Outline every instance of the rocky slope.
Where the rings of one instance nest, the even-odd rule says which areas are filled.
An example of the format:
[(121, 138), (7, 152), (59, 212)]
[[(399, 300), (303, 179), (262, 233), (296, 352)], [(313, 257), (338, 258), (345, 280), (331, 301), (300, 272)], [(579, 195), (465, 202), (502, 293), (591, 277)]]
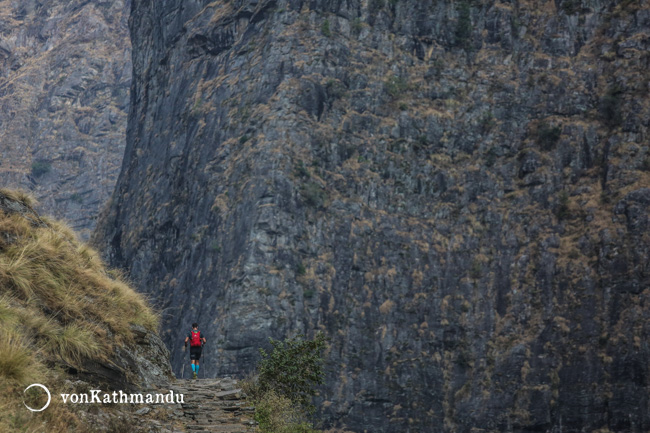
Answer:
[(86, 239), (94, 227), (97, 215), (113, 190), (123, 155), (131, 73), (130, 44), (127, 25), (130, 0), (74, 1), (2, 0), (0, 6), (0, 179), (1, 185), (30, 191), (40, 201), (39, 210), (59, 218), (64, 218)]
[[(0, 432), (49, 431), (76, 431), (80, 433), (110, 430), (109, 426), (121, 417), (134, 417), (133, 410), (123, 405), (118, 408), (113, 405), (64, 405), (57, 394), (87, 392), (92, 388), (107, 391), (149, 389), (168, 386), (173, 379), (168, 352), (157, 332), (158, 318), (142, 297), (125, 284), (114, 271), (107, 270), (93, 250), (78, 241), (68, 227), (34, 212), (28, 198), (16, 192), (2, 189), (0, 193), (0, 379)], [(43, 407), (47, 402), (44, 393), (33, 395), (24, 392), (25, 388), (34, 383), (43, 384), (52, 392), (52, 407), (43, 412), (31, 413), (23, 406), (24, 398), (33, 407)]]
[[(95, 241), (104, 247), (111, 264), (128, 269), (131, 279), (165, 308), (163, 337), (171, 349), (178, 347), (191, 321), (199, 321), (212, 344), (205, 349), (209, 375), (240, 374), (251, 369), (266, 338), (322, 329), (332, 337), (328, 378), (318, 403), (326, 425), (378, 432), (561, 431), (644, 431), (650, 429), (648, 407), (649, 305), (648, 207), (650, 203), (649, 104), (650, 3), (646, 1), (560, 0), (556, 1), (306, 0), (155, 1), (133, 0), (131, 27), (134, 69), (126, 153), (113, 200), (98, 226)], [(173, 366), (180, 370), (182, 352), (172, 351)]]

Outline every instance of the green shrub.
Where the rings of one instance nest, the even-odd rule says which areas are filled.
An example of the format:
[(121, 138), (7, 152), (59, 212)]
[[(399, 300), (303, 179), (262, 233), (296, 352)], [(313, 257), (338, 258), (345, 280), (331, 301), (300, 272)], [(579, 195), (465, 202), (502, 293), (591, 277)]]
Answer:
[(600, 196), (600, 203), (604, 205), (610, 204), (611, 202), (611, 196), (609, 192), (605, 190), (602, 190)]
[(299, 275), (305, 275), (306, 271), (306, 269), (303, 263), (302, 262), (298, 264), (296, 268), (296, 274)]
[(476, 260), (475, 259), (472, 263), (469, 274), (472, 279), (479, 279), (481, 276), (482, 270), (482, 266), (480, 261)]
[(330, 24), (329, 20), (326, 19), (323, 23), (321, 27), (321, 31), (324, 36), (329, 37), (331, 36)]
[(300, 177), (307, 178), (309, 178), (311, 175), (309, 171), (305, 165), (304, 164), (302, 160), (300, 160), (296, 165), (295, 170), (295, 174)]
[(471, 366), (472, 360), (472, 356), (469, 350), (465, 348), (459, 351), (458, 352), (456, 363), (457, 365), (463, 368), (468, 368)]
[(482, 114), (480, 121), (480, 125), (483, 132), (486, 133), (490, 131), (496, 124), (496, 121), (492, 112), (491, 111), (487, 111)]
[(563, 220), (569, 217), (570, 213), (569, 208), (569, 196), (567, 192), (563, 191), (560, 195), (558, 199), (558, 205), (556, 209), (555, 214), (558, 220)]
[(51, 166), (50, 162), (42, 160), (37, 160), (32, 163), (31, 170), (31, 174), (35, 177), (40, 177), (50, 172), (51, 170)]
[(363, 23), (360, 18), (357, 17), (352, 21), (351, 28), (353, 34), (358, 35), (359, 35), (363, 27)]
[(497, 156), (497, 151), (495, 147), (491, 147), (486, 153), (485, 164), (488, 168), (489, 167), (493, 166), (496, 161), (498, 154)]
[(420, 134), (416, 139), (413, 144), (413, 149), (416, 151), (421, 151), (425, 149), (430, 145), (429, 140), (426, 134)]
[(544, 122), (539, 125), (537, 129), (537, 141), (540, 147), (544, 150), (549, 150), (555, 146), (561, 136), (561, 127), (556, 125), (557, 126), (552, 126)]
[(327, 197), (324, 190), (318, 183), (314, 182), (308, 182), (303, 186), (302, 190), (302, 194), (306, 204), (311, 207), (320, 208), (324, 205)]
[(377, 12), (385, 6), (385, 0), (371, 0), (369, 4), (369, 8), (371, 13), (375, 13)]
[(562, 4), (561, 9), (568, 15), (573, 15), (580, 11), (581, 9), (581, 1), (579, 0), (565, 0)]
[(404, 78), (393, 75), (385, 82), (385, 89), (388, 94), (394, 99), (400, 97), (408, 88), (408, 84)]
[(338, 80), (334, 79), (328, 79), (325, 85), (326, 91), (329, 98), (334, 99), (338, 99), (344, 97), (346, 93), (346, 89), (345, 85)]
[(273, 348), (271, 352), (260, 349), (262, 359), (259, 364), (259, 376), (258, 381), (260, 391), (265, 394), (272, 391), (311, 412), (315, 409), (311, 402), (311, 397), (315, 395), (315, 386), (323, 384), (324, 378), (322, 353), (326, 345), (326, 339), (323, 333), (318, 333), (313, 340), (304, 340), (302, 335), (281, 341), (269, 339)]
[(514, 38), (516, 38), (519, 34), (519, 33), (521, 26), (521, 22), (517, 16), (513, 16), (510, 23), (511, 25), (511, 31)]
[(261, 433), (311, 433), (315, 431), (305, 419), (304, 414), (297, 410), (290, 399), (271, 390), (269, 390), (256, 402), (254, 418)]
[(618, 86), (611, 86), (601, 100), (600, 105), (600, 113), (605, 123), (610, 127), (615, 127), (620, 125), (623, 121), (621, 110), (623, 89)]
[(470, 47), (472, 27), (469, 1), (465, 0), (460, 2), (457, 8), (458, 14), (458, 19), (455, 32), (456, 44), (458, 46), (465, 49), (469, 49)]

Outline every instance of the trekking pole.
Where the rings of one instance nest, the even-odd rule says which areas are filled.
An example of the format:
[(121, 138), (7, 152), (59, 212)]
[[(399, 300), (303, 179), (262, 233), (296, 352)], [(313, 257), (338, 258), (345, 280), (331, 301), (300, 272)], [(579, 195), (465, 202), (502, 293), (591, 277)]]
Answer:
[[(205, 367), (203, 377), (204, 375), (204, 380), (205, 378), (207, 366), (207, 362), (205, 362), (205, 356), (203, 352), (205, 351), (202, 350), (201, 356), (203, 359), (204, 365)], [(205, 347), (205, 342), (204, 345)]]
[[(181, 378), (182, 379), (184, 379), (184, 372), (185, 362), (184, 357), (183, 355), (182, 360)], [(186, 346), (184, 346), (183, 351), (185, 354), (186, 350)]]

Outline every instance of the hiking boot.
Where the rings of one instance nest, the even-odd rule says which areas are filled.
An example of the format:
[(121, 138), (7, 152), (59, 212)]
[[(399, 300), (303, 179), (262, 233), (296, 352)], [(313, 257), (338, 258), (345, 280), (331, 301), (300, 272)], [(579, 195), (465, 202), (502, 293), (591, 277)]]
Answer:
[(196, 372), (193, 373), (193, 378), (196, 379), (198, 378), (198, 376)]

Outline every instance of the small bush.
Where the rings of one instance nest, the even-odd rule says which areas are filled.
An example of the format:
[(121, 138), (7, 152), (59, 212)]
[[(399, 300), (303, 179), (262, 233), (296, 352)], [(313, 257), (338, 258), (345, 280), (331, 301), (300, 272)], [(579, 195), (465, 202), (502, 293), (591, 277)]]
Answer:
[(258, 381), (258, 377), (255, 373), (249, 372), (245, 378), (238, 383), (240, 387), (248, 398), (250, 398), (254, 401), (260, 399), (263, 393)]
[(496, 121), (492, 112), (491, 111), (487, 111), (482, 114), (480, 121), (481, 130), (485, 133), (489, 132), (496, 124)]
[(416, 151), (422, 151), (429, 147), (430, 143), (428, 138), (426, 134), (420, 134), (415, 140), (413, 144), (413, 149)]
[(456, 364), (461, 367), (464, 368), (468, 368), (471, 366), (472, 360), (472, 356), (469, 350), (467, 349), (463, 349), (458, 351), (458, 354), (456, 360)]
[(511, 30), (513, 37), (517, 38), (521, 27), (521, 23), (518, 17), (513, 15), (510, 22), (511, 26)]
[(379, 11), (381, 9), (385, 7), (385, 0), (371, 0), (369, 4), (369, 8), (371, 13), (375, 13)]
[(600, 203), (604, 205), (610, 204), (612, 200), (611, 197), (610, 193), (607, 191), (601, 191), (600, 198)]
[(469, 49), (471, 45), (471, 35), (472, 31), (471, 14), (469, 1), (465, 0), (460, 2), (457, 8), (458, 14), (458, 19), (455, 32), (455, 41), (456, 45), (464, 49)]
[(351, 26), (351, 30), (353, 34), (358, 35), (360, 34), (362, 29), (363, 29), (363, 23), (360, 18), (356, 17), (352, 22)]
[(296, 274), (300, 276), (305, 275), (306, 271), (306, 269), (303, 263), (301, 263), (303, 262), (299, 263), (296, 269)]
[(301, 406), (308, 411), (313, 411), (314, 407), (311, 403), (311, 397), (315, 395), (315, 386), (323, 383), (324, 378), (322, 353), (326, 345), (326, 340), (324, 334), (318, 333), (313, 340), (304, 340), (302, 335), (281, 341), (269, 339), (273, 348), (271, 352), (260, 349), (262, 359), (259, 364), (259, 376), (258, 383), (262, 392), (267, 393), (272, 390), (280, 395)]
[(329, 20), (326, 19), (322, 24), (321, 29), (322, 34), (327, 37), (330, 37), (331, 35), (330, 24)]
[(387, 93), (391, 96), (391, 98), (395, 99), (401, 96), (408, 89), (408, 85), (405, 79), (401, 77), (396, 76), (392, 75), (385, 83), (385, 89)]
[(307, 178), (309, 178), (311, 175), (308, 169), (304, 164), (302, 160), (300, 160), (297, 164), (295, 168), (295, 174), (300, 177)]
[(565, 0), (562, 4), (561, 9), (568, 15), (573, 15), (580, 11), (581, 9), (581, 0)]
[(258, 423), (260, 433), (310, 433), (315, 431), (305, 419), (304, 414), (297, 410), (290, 399), (271, 390), (266, 393), (256, 402), (254, 418)]
[(302, 194), (306, 204), (309, 206), (316, 208), (320, 208), (324, 206), (326, 199), (326, 194), (324, 190), (318, 183), (312, 182), (308, 182), (303, 186), (302, 190)]
[(35, 177), (40, 177), (50, 172), (51, 170), (51, 166), (50, 162), (42, 160), (37, 160), (32, 163), (31, 170), (31, 174)]
[(326, 90), (328, 97), (333, 100), (338, 99), (344, 97), (346, 93), (346, 89), (345, 85), (338, 80), (334, 79), (328, 79), (325, 85)]
[(556, 209), (555, 214), (558, 220), (562, 220), (566, 219), (570, 216), (569, 205), (569, 196), (567, 192), (563, 191), (560, 195), (558, 199), (558, 205)]
[(472, 263), (469, 274), (472, 279), (479, 279), (481, 276), (482, 270), (482, 266), (480, 261), (476, 260), (475, 259)]
[(537, 141), (539, 146), (544, 150), (549, 150), (553, 148), (557, 143), (561, 136), (561, 127), (556, 125), (557, 126), (552, 126), (544, 122), (539, 125), (537, 129)]
[(605, 124), (612, 128), (621, 125), (623, 119), (621, 111), (623, 89), (617, 86), (611, 86), (601, 100), (599, 109), (602, 117)]
[(497, 152), (498, 152), (495, 147), (491, 147), (487, 152), (486, 155), (485, 160), (485, 164), (488, 168), (489, 167), (493, 166), (497, 159)]

